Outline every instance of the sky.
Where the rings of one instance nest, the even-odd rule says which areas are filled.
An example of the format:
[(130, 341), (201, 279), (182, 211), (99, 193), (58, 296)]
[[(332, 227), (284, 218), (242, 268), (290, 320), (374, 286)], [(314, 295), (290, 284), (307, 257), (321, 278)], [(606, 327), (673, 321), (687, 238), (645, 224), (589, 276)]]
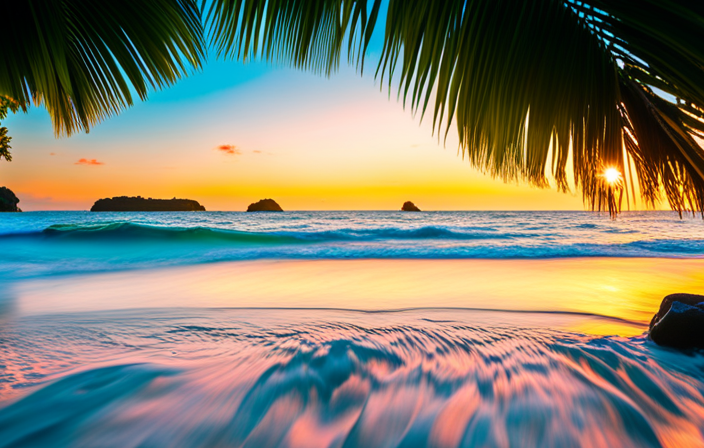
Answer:
[(287, 210), (393, 210), (409, 199), (425, 210), (492, 210), (583, 209), (581, 195), (546, 190), (494, 180), (476, 171), (461, 156), (454, 131), (445, 143), (433, 135), (430, 118), (422, 123), (387, 90), (382, 91), (371, 73), (361, 76), (354, 68), (342, 65), (338, 73), (328, 77), (261, 62), (211, 61), (202, 70), (164, 90), (152, 93), (148, 99), (92, 128), (91, 133), (55, 138), (48, 114), (41, 107), (11, 116), (4, 121), (12, 137), (13, 162), (0, 162), (0, 183), (15, 191), (24, 210), (87, 210), (98, 198), (127, 195), (160, 198), (180, 197), (197, 200), (209, 210), (245, 210), (248, 204), (263, 198), (273, 198)]
[(163, 91), (152, 92), (148, 99), (94, 127), (90, 133), (56, 138), (47, 112), (40, 107), (8, 117), (3, 123), (12, 135), (13, 162), (0, 161), (0, 183), (15, 191), (24, 210), (87, 210), (98, 198), (120, 196), (196, 199), (209, 210), (245, 210), (249, 204), (263, 198), (273, 198), (286, 210), (396, 210), (409, 199), (425, 210), (584, 210), (580, 192), (563, 193), (516, 183), (507, 184), (476, 171), (462, 156), (454, 126), (446, 142), (433, 135), (431, 116), (422, 122), (398, 101), (395, 90), (381, 89), (370, 68), (377, 59), (383, 36), (376, 31), (368, 50), (368, 68), (363, 77), (343, 61), (339, 71), (328, 77), (259, 61), (247, 63), (218, 60), (212, 53), (204, 68)]

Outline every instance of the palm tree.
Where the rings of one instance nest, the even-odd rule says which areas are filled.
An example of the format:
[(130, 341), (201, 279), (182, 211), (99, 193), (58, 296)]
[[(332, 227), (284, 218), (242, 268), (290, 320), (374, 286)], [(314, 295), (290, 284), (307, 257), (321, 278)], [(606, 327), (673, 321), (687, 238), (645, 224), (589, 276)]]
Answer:
[[(38, 10), (38, 0), (31, 0), (24, 17), (51, 21), (44, 16), (72, 13), (69, 28), (51, 27), (53, 40), (74, 43), (68, 46), (79, 54), (68, 67), (65, 48), (52, 48), (31, 25), (24, 38), (8, 42), (10, 55), (0, 54), (0, 93), (26, 108), (30, 101), (45, 102), (59, 133), (84, 129), (131, 103), (130, 82), (143, 98), (149, 88), (169, 84), (186, 72), (185, 61), (198, 68), (203, 54), (202, 29), (220, 56), (285, 62), (299, 68), (330, 74), (338, 65), (342, 55), (362, 69), (370, 40), (383, 21), (383, 46), (375, 74), (383, 81), (397, 84), (404, 103), (423, 116), (431, 105), (434, 129), (445, 135), (455, 126), (463, 152), (473, 166), (507, 181), (524, 180), (539, 186), (547, 186), (546, 171), (554, 176), (559, 189), (568, 190), (570, 171), (590, 208), (615, 212), (636, 192), (650, 205), (659, 200), (662, 190), (674, 210), (704, 210), (704, 152), (694, 137), (704, 138), (704, 2), (677, 0), (247, 0), (203, 0), (199, 9), (189, 0), (124, 1), (133, 8), (127, 14), (122, 4), (117, 19), (105, 17), (119, 8), (82, 0), (52, 0), (52, 10)], [(151, 24), (151, 33), (137, 25)], [(87, 26), (88, 19), (105, 25)]]

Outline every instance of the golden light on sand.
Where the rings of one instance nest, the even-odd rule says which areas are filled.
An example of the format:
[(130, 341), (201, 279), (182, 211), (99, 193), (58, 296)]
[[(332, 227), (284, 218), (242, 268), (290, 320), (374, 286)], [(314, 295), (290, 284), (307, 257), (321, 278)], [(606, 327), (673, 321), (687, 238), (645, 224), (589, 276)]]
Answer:
[(605, 170), (604, 175), (605, 178), (608, 183), (611, 184), (618, 182), (621, 178), (621, 174), (617, 169), (612, 167)]
[(544, 325), (585, 334), (632, 336), (643, 333), (663, 297), (674, 291), (698, 291), (704, 289), (704, 260), (592, 258), (519, 260), (341, 260), (237, 262), (134, 272), (119, 272), (61, 279), (53, 278), (16, 283), (10, 292), (18, 312), (27, 314), (95, 311), (113, 309), (158, 308), (166, 306), (216, 308), (325, 308), (373, 311), (435, 307), (463, 309), (469, 313), (485, 310), (484, 314), (474, 315), (474, 319), (506, 325), (509, 321), (525, 326)]

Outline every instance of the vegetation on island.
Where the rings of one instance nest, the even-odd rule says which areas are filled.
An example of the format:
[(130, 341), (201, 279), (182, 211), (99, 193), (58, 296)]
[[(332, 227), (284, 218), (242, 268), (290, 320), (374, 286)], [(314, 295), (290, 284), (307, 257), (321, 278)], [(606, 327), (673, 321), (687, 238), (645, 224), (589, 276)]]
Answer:
[(134, 103), (133, 92), (144, 100), (150, 90), (166, 87), (204, 64), (208, 47), (219, 56), (244, 60), (260, 58), (330, 75), (344, 58), (363, 71), (371, 38), (376, 30), (383, 40), (380, 57), (374, 67), (381, 84), (396, 85), (402, 101), (421, 116), (431, 114), (435, 131), (445, 136), (455, 126), (463, 154), (474, 167), (508, 181), (523, 180), (544, 188), (552, 174), (559, 190), (567, 191), (572, 180), (592, 209), (617, 211), (638, 193), (649, 205), (665, 196), (674, 210), (704, 210), (704, 152), (695, 139), (704, 136), (704, 2), (677, 0), (442, 0), (330, 0), (308, 1), (280, 0), (124, 0), (120, 2), (92, 2), (81, 0), (28, 0), (14, 4), (5, 26), (3, 50), (0, 54), (0, 94), (25, 112), (32, 104), (46, 106), (58, 135), (68, 135), (91, 127)]
[(91, 209), (92, 212), (166, 212), (189, 211), (206, 211), (204, 207), (194, 200), (172, 198), (174, 199), (160, 199), (144, 198), (140, 196), (134, 197), (121, 196), (117, 197), (100, 199), (94, 203)]

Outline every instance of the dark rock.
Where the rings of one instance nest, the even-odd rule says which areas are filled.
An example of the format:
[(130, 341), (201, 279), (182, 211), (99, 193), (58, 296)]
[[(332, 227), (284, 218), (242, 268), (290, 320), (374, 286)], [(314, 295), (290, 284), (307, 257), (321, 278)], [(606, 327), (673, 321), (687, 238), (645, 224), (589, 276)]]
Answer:
[(419, 212), (421, 211), (414, 203), (410, 201), (406, 201), (403, 205), (401, 211), (412, 212)]
[(196, 201), (185, 199), (157, 199), (137, 197), (129, 197), (123, 196), (119, 197), (108, 198), (97, 200), (90, 210), (96, 212), (135, 212), (163, 212), (186, 211), (206, 211), (205, 208)]
[(250, 204), (248, 207), (247, 212), (283, 212), (283, 209), (272, 199), (263, 199), (255, 203)]
[(17, 205), (20, 201), (11, 190), (5, 187), (0, 187), (0, 212), (20, 212), (22, 211)]
[(666, 296), (663, 300), (659, 310), (650, 322), (650, 337), (656, 344), (678, 348), (704, 348), (704, 296), (700, 295), (679, 293)]

